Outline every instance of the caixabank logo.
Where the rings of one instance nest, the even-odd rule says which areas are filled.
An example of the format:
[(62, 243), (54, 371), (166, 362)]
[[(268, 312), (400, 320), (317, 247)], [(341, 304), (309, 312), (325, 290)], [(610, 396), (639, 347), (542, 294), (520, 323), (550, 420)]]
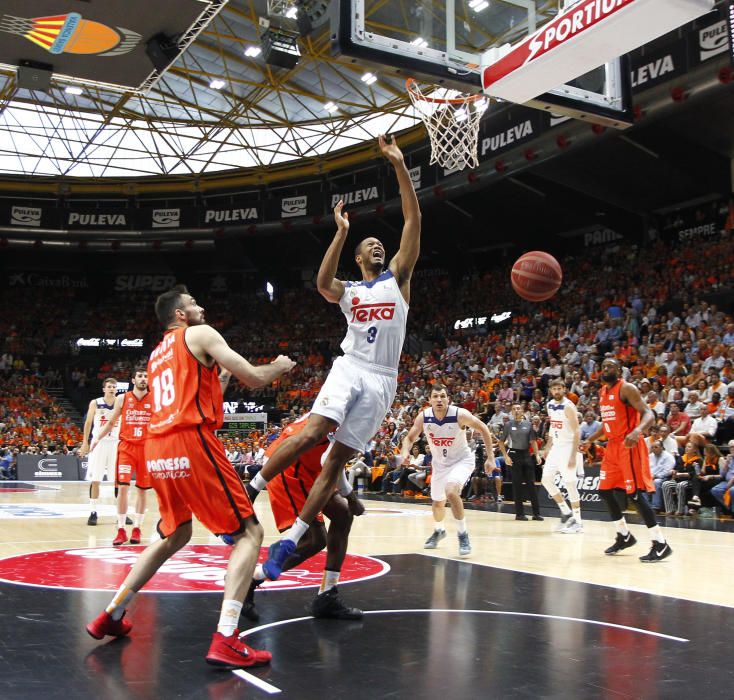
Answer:
[[(0, 580), (12, 583), (37, 587), (88, 590), (115, 591), (143, 551), (143, 547), (124, 546), (82, 549), (55, 550), (10, 557), (0, 561)], [(192, 593), (223, 592), (224, 579), (231, 548), (224, 545), (189, 545), (172, 557), (145, 586), (144, 591), (162, 593)], [(293, 569), (283, 573), (278, 581), (265, 581), (262, 588), (268, 590), (290, 590), (318, 587), (321, 583), (325, 562), (325, 552), (321, 552)], [(390, 566), (381, 560), (361, 555), (347, 555), (342, 568), (340, 584), (363, 581), (389, 573)], [(262, 547), (259, 558), (261, 563), (267, 559), (267, 549)]]

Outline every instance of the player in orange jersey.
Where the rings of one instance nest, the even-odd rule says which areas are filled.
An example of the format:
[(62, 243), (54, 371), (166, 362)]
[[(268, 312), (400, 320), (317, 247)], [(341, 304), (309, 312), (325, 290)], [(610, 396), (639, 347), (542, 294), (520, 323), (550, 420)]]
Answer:
[(97, 640), (107, 635), (118, 637), (128, 635), (133, 625), (124, 619), (125, 611), (136, 594), (166, 561), (188, 543), (192, 534), (193, 515), (214, 534), (231, 536), (234, 542), (227, 568), (221, 614), (206, 659), (212, 666), (247, 667), (270, 663), (271, 653), (252, 649), (239, 640), (237, 626), (244, 599), (252, 578), (263, 534), (243, 485), (215, 434), (223, 420), (223, 401), (217, 366), (222, 366), (250, 388), (264, 387), (292, 369), (295, 363), (285, 356), (279, 356), (270, 364), (255, 367), (229, 347), (221, 335), (205, 323), (204, 311), (182, 285), (158, 296), (155, 307), (157, 317), (166, 331), (162, 341), (150, 355), (148, 373), (153, 396), (153, 412), (145, 445), (145, 460), (158, 499), (161, 518), (157, 528), (161, 538), (143, 551), (106, 609), (85, 628)]
[[(322, 511), (330, 521), (328, 533), (321, 515), (317, 516), (299, 542), (295, 552), (286, 559), (282, 571), (288, 571), (327, 547), (327, 554), (323, 578), (319, 592), (308, 608), (314, 617), (348, 620), (362, 619), (362, 610), (346, 606), (339, 598), (337, 588), (340, 573), (347, 551), (348, 539), (354, 517), (345, 498), (335, 491)], [(268, 483), (267, 491), (278, 531), (282, 533), (290, 528), (296, 520), (321, 469), (323, 461), (331, 443), (328, 437), (324, 437), (321, 441), (299, 456), (295, 463)], [(265, 454), (266, 462), (283, 441), (300, 433), (307, 426), (308, 413), (286, 427), (278, 438), (270, 444)], [(252, 621), (257, 621), (258, 615), (254, 607), (254, 591), (266, 578), (261, 565), (257, 565), (242, 613)]]
[(600, 392), (600, 403), (602, 426), (583, 443), (584, 448), (603, 436), (607, 436), (607, 444), (601, 467), (600, 480), (600, 495), (605, 502), (614, 521), (617, 531), (615, 543), (604, 551), (607, 555), (612, 555), (635, 544), (637, 540), (629, 531), (615, 492), (625, 492), (632, 500), (649, 530), (652, 540), (651, 550), (648, 554), (640, 557), (640, 561), (648, 563), (661, 561), (671, 554), (672, 550), (664, 537), (645, 494), (655, 491), (649, 465), (649, 457), (643, 434), (654, 422), (654, 415), (634, 385), (621, 379), (621, 366), (618, 360), (608, 357), (602, 363), (601, 370), (602, 388)]
[(117, 397), (109, 420), (94, 439), (90, 448), (90, 454), (119, 420), (119, 443), (117, 448), (116, 479), (118, 515), (118, 532), (113, 542), (113, 546), (119, 546), (128, 541), (125, 527), (128, 507), (128, 495), (131, 479), (135, 479), (137, 493), (132, 533), (130, 539), (131, 544), (139, 544), (141, 540), (141, 532), (146, 506), (146, 493), (152, 486), (145, 462), (144, 447), (148, 424), (152, 414), (152, 400), (149, 394), (147, 367), (136, 367), (133, 378), (133, 389)]

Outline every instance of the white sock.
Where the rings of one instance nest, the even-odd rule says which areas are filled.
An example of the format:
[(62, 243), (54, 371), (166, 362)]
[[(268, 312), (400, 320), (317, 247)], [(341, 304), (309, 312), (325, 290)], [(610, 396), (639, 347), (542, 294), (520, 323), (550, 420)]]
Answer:
[(244, 603), (234, 600), (230, 600), (224, 599), (222, 606), (217, 631), (226, 637), (231, 636), (234, 632), (238, 625), (240, 614)]
[(252, 479), (250, 482), (250, 486), (257, 491), (261, 491), (266, 488), (267, 482), (262, 476), (259, 471)]
[(126, 515), (124, 514), (118, 514), (117, 519), (118, 524), (118, 528), (122, 528), (123, 529), (125, 528), (126, 520)]
[(257, 564), (254, 570), (253, 575), (253, 580), (257, 582), (262, 582), (267, 578), (263, 570), (262, 564)]
[(652, 540), (661, 543), (665, 543), (666, 540), (663, 534), (659, 525), (656, 525), (651, 528), (648, 528), (648, 532), (650, 533)]
[(323, 593), (335, 587), (339, 581), (340, 573), (339, 571), (334, 571), (326, 569), (325, 568), (324, 572), (321, 585), (319, 590), (319, 594)]
[(342, 497), (347, 497), (353, 490), (352, 486), (349, 482), (347, 478), (346, 473), (344, 469), (340, 469), (337, 484), (337, 490)]
[(558, 504), (558, 506), (560, 510), (563, 515), (568, 515), (572, 513), (571, 509), (568, 505), (565, 500)]
[(581, 511), (580, 506), (578, 507), (572, 508), (572, 512), (574, 520), (576, 520), (576, 522), (581, 523)]
[(296, 520), (292, 527), (284, 534), (283, 539), (287, 539), (297, 544), (301, 538), (309, 528), (309, 524), (305, 523), (299, 516)]
[(98, 499), (94, 498), (90, 498), (90, 504), (93, 512), (96, 512), (97, 505), (98, 503)]
[(141, 528), (143, 524), (145, 515), (145, 513), (134, 513), (133, 517), (133, 521), (134, 527)]
[(122, 585), (118, 590), (110, 603), (105, 610), (115, 620), (121, 619), (124, 613), (126, 608), (136, 594), (136, 592)]
[(443, 522), (435, 521), (434, 522), (434, 531), (438, 532), (442, 532), (446, 531), (444, 529)]
[(629, 531), (625, 520), (623, 516), (623, 518), (614, 522), (615, 527), (618, 533), (625, 537), (629, 534)]
[(466, 525), (465, 518), (461, 518), (463, 519), (456, 519), (457, 528), (459, 534), (463, 534), (466, 533)]

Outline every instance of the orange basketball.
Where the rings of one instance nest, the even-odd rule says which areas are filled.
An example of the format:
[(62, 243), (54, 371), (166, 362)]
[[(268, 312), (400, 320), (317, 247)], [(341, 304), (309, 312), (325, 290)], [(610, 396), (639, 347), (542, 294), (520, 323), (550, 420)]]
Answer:
[(542, 251), (532, 251), (522, 255), (514, 264), (511, 273), (511, 281), (514, 291), (523, 298), (529, 301), (538, 302), (547, 300), (554, 296), (562, 284), (562, 269), (557, 260), (551, 255)]

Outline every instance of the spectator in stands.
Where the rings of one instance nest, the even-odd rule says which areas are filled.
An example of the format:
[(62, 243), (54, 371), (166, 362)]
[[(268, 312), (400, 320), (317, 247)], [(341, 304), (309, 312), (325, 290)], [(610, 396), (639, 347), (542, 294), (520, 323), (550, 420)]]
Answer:
[(662, 443), (665, 450), (674, 456), (677, 464), (679, 460), (680, 450), (676, 439), (671, 436), (670, 429), (667, 425), (661, 425), (659, 428), (659, 438)]
[(354, 490), (355, 486), (355, 480), (359, 477), (364, 477), (368, 486), (370, 485), (371, 469), (364, 460), (364, 453), (358, 453), (350, 462), (347, 466), (347, 477), (350, 485)]
[(721, 481), (711, 489), (711, 494), (722, 507), (728, 512), (732, 513), (732, 499), (734, 496), (734, 438), (728, 442), (728, 448), (729, 452), (720, 471), (720, 475)]
[(687, 437), (690, 432), (692, 423), (690, 416), (680, 410), (679, 404), (674, 401), (668, 404), (668, 415), (666, 424), (670, 431), (670, 435), (675, 439), (681, 438), (680, 444), (683, 445), (688, 441)]
[(687, 504), (692, 508), (697, 509), (704, 505), (709, 506), (713, 505), (713, 497), (709, 494), (715, 485), (721, 481), (721, 470), (724, 465), (725, 460), (715, 445), (707, 444), (704, 449), (703, 464), (701, 470), (697, 475), (693, 482), (692, 489), (692, 497)]
[[(650, 467), (655, 487), (655, 492), (651, 499), (651, 504), (656, 513), (660, 513), (663, 507), (662, 494), (662, 484), (670, 479), (675, 468), (675, 460), (672, 455), (664, 450), (662, 442), (659, 439), (653, 442), (649, 458), (650, 460)], [(646, 495), (650, 500), (650, 494)]]
[(718, 424), (715, 418), (709, 414), (704, 414), (692, 422), (691, 430), (688, 436), (688, 441), (692, 443), (699, 449), (703, 449), (706, 443), (710, 442), (714, 437), (718, 429)]
[(584, 420), (579, 427), (581, 432), (580, 437), (581, 442), (584, 442), (588, 437), (594, 433), (601, 427), (601, 423), (597, 419), (594, 413), (590, 411), (587, 411), (584, 416)]
[(665, 415), (666, 407), (664, 403), (660, 401), (656, 391), (649, 391), (646, 397), (646, 402), (651, 410), (655, 413), (656, 420), (662, 419)]
[(7, 480), (11, 478), (11, 473), (13, 461), (13, 456), (10, 448), (0, 449), (0, 479)]
[(719, 411), (718, 424), (715, 440), (716, 444), (722, 444), (726, 442), (734, 436), (734, 383), (727, 388), (726, 398), (721, 402), (721, 406)]
[(690, 390), (688, 398), (688, 402), (685, 407), (684, 412), (689, 416), (692, 421), (706, 413), (706, 406), (704, 402), (700, 400), (700, 395), (698, 390)]
[(692, 488), (692, 483), (696, 476), (701, 470), (703, 461), (697, 446), (689, 441), (685, 447), (685, 452), (682, 459), (683, 465), (672, 472), (670, 479), (662, 482), (662, 491), (666, 515), (686, 515), (687, 494)]

